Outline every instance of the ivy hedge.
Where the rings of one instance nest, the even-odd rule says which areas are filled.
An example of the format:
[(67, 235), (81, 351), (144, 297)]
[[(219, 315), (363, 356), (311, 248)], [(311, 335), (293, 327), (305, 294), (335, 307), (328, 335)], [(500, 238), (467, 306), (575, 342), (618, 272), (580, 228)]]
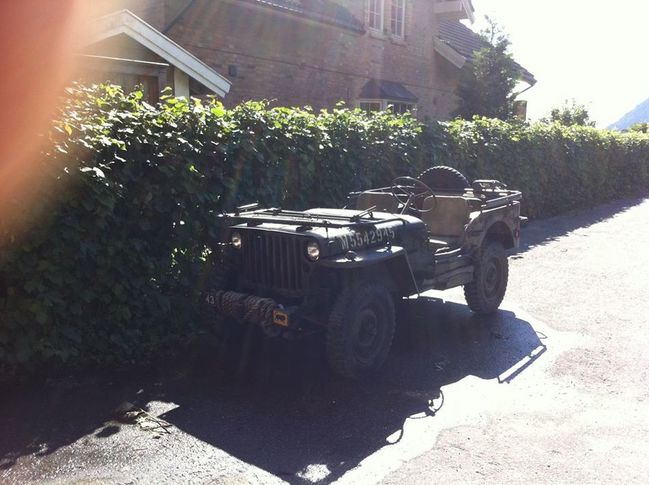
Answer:
[(269, 108), (264, 103), (252, 102), (227, 110), (220, 103), (164, 97), (156, 107), (142, 101), (142, 93), (125, 94), (115, 86), (71, 89), (40, 158), (31, 169), (46, 177), (32, 195), (33, 204), (17, 201), (11, 209), (14, 221), (29, 222), (26, 232), (10, 221), (0, 221), (0, 364), (18, 366), (66, 362), (123, 362), (154, 352), (166, 341), (193, 333), (200, 319), (198, 297), (204, 284), (214, 217), (219, 212), (250, 201), (292, 208), (344, 205), (348, 191), (386, 184), (397, 175), (414, 175), (435, 164), (454, 165), (471, 178), (496, 178), (524, 191), (527, 215), (540, 217), (639, 193), (649, 188), (649, 137), (643, 134), (623, 134), (582, 127), (566, 127), (556, 124), (514, 125), (487, 119), (422, 124), (409, 117), (381, 113), (371, 115), (343, 108), (317, 113), (307, 109)]

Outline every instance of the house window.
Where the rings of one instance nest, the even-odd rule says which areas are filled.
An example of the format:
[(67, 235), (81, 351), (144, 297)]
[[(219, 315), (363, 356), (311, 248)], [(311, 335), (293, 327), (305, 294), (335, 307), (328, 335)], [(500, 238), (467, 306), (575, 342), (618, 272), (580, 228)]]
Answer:
[(396, 114), (404, 114), (408, 112), (414, 112), (416, 109), (416, 104), (399, 101), (393, 101), (385, 99), (370, 100), (364, 99), (358, 101), (358, 107), (365, 112), (373, 112), (390, 110)]
[(405, 114), (405, 113), (414, 111), (414, 104), (410, 103), (396, 102), (388, 102), (388, 107), (391, 107), (392, 111), (396, 114)]
[(391, 4), (390, 13), (390, 31), (393, 36), (404, 37), (405, 7), (405, 0), (389, 0)]
[(370, 29), (382, 32), (384, 28), (384, 0), (368, 0), (368, 25)]
[(372, 112), (381, 111), (382, 109), (382, 103), (379, 101), (360, 101), (359, 104), (360, 109), (366, 112)]

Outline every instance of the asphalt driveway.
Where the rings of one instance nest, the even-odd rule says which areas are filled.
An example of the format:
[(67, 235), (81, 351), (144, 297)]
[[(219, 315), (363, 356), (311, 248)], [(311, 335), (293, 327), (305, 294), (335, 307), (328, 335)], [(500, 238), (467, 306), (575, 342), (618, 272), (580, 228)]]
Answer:
[(433, 293), (405, 303), (399, 313), (399, 332), (385, 371), (371, 381), (353, 384), (334, 377), (326, 369), (319, 340), (267, 342), (241, 334), (231, 336), (225, 350), (208, 342), (193, 348), (191, 353), (150, 371), (127, 374), (51, 379), (43, 385), (3, 388), (0, 406), (0, 483), (50, 482), (166, 483), (269, 483), (285, 481), (296, 483), (399, 483), (482, 482), (503, 483), (576, 482), (644, 483), (649, 473), (649, 272), (649, 199), (624, 201), (531, 224), (524, 232), (525, 247), (512, 258), (510, 287), (501, 312), (488, 319), (475, 318), (466, 307), (460, 291)]

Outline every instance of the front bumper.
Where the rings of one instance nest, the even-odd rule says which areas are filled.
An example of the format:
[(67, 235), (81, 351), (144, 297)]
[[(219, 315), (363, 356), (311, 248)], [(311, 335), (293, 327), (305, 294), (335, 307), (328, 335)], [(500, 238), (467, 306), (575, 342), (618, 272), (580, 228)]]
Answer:
[(293, 309), (286, 309), (274, 300), (269, 298), (263, 298), (253, 295), (230, 291), (219, 290), (210, 292), (206, 298), (206, 303), (222, 315), (236, 320), (242, 323), (246, 323), (260, 325), (267, 335), (276, 336), (280, 334), (283, 329), (288, 329), (293, 322), (291, 316)]

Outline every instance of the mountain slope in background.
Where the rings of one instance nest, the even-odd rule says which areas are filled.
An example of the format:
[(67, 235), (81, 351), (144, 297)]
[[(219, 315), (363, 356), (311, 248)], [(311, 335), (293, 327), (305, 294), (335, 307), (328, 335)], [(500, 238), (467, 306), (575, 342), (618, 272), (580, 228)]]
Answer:
[(649, 122), (649, 99), (647, 99), (617, 121), (609, 126), (609, 129), (625, 130), (637, 123), (645, 122)]

